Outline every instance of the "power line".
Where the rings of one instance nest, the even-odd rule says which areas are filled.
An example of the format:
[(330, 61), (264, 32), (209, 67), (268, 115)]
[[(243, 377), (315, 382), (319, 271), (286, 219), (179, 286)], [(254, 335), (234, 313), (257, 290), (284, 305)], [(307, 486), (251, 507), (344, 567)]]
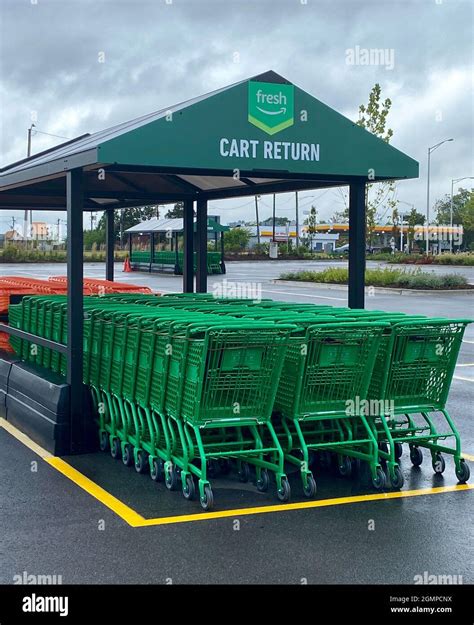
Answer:
[(70, 140), (70, 138), (68, 137), (63, 136), (49, 133), (43, 131), (35, 130), (33, 132), (34, 135), (39, 134), (47, 135), (48, 136)]

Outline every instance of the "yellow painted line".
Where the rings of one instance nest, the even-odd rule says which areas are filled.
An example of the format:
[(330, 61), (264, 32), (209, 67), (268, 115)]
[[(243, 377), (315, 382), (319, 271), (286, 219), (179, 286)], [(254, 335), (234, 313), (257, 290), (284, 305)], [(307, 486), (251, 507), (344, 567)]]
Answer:
[(316, 501), (298, 502), (285, 504), (246, 508), (194, 514), (165, 517), (150, 519), (145, 519), (139, 526), (148, 526), (172, 524), (185, 522), (243, 516), (295, 510), (318, 508), (355, 503), (395, 499), (426, 495), (442, 494), (443, 493), (470, 490), (474, 489), (474, 485), (468, 484), (457, 485), (442, 487), (374, 494), (328, 499)]
[(456, 367), (474, 367), (474, 363), (462, 363), (460, 364), (456, 364)]
[(104, 489), (78, 471), (62, 459), (57, 457), (51, 457), (44, 460), (49, 464), (89, 494), (118, 515), (130, 525), (135, 527), (141, 525), (145, 520), (142, 516)]
[(463, 452), (462, 455), (462, 457), (470, 461), (473, 461), (474, 463), (474, 455), (468, 454)]
[(45, 459), (53, 457), (51, 453), (44, 449), (32, 440), (29, 437), (3, 418), (0, 418), (0, 427), (1, 427), (27, 447), (42, 458)]
[[(326, 507), (356, 503), (400, 499), (417, 496), (440, 494), (474, 489), (474, 485), (468, 484), (383, 493), (324, 499), (316, 501), (309, 501), (244, 508), (146, 519), (127, 505), (81, 473), (61, 458), (53, 456), (34, 442), (12, 425), (0, 418), (0, 426), (41, 457), (51, 466), (111, 510), (132, 527), (143, 527), (172, 524), (251, 515)], [(463, 454), (468, 460), (474, 460), (474, 456)]]

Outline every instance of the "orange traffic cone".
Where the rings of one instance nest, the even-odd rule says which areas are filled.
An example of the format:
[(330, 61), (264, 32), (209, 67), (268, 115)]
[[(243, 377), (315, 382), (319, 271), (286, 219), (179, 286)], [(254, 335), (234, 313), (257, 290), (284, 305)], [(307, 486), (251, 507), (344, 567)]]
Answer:
[(127, 256), (125, 260), (123, 268), (123, 272), (132, 272), (132, 270), (129, 257)]

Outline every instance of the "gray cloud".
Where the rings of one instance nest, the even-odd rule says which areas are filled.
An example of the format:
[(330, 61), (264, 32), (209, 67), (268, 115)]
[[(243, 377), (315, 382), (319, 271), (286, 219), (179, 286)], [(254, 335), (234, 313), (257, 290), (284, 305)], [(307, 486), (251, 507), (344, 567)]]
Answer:
[[(31, 122), (31, 111), (37, 111), (39, 130), (70, 137), (104, 128), (273, 68), (327, 104), (354, 120), (375, 81), (382, 85), (382, 94), (394, 100), (389, 122), (394, 131), (393, 144), (421, 162), (421, 179), (399, 184), (399, 197), (424, 209), (426, 148), (451, 135), (456, 141), (441, 148), (432, 157), (432, 194), (433, 200), (450, 190), (450, 178), (472, 174), (473, 101), (470, 80), (473, 33), (472, 5), (469, 1), (397, 0), (384, 2), (300, 0), (225, 0), (174, 0), (170, 5), (164, 0), (36, 0), (0, 0), (1, 161), (3, 165), (25, 156), (26, 131)], [(346, 49), (362, 48), (393, 49), (395, 67), (347, 65)], [(252, 208), (245, 199), (217, 203), (226, 219), (252, 216)], [(322, 216), (341, 206), (339, 192), (318, 192)], [(38, 134), (33, 139), (34, 152), (51, 146), (58, 140)], [(287, 195), (278, 199), (282, 206), (293, 206)], [(98, 53), (105, 53), (105, 63), (98, 63)]]

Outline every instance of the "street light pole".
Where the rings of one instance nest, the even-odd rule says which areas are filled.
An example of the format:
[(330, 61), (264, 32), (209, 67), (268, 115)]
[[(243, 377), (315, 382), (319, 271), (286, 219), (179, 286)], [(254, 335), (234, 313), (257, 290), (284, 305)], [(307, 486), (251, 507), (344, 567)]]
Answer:
[(296, 237), (295, 241), (296, 245), (296, 250), (298, 249), (299, 245), (299, 213), (298, 196), (298, 192), (295, 193), (296, 207), (296, 217), (295, 221)]
[(453, 253), (453, 190), (454, 184), (467, 179), (474, 179), (474, 176), (464, 177), (456, 179), (452, 179), (451, 184), (451, 190), (450, 211), (450, 252)]
[[(400, 213), (401, 217), (401, 225), (400, 232), (401, 230), (400, 245), (400, 251), (403, 251), (403, 220), (403, 213)], [(411, 207), (413, 211), (415, 207), (414, 203), (409, 203), (401, 200), (397, 200), (397, 203), (401, 203), (405, 204)], [(408, 241), (408, 232), (407, 234), (407, 243)]]
[(255, 201), (256, 221), (256, 226), (257, 240), (257, 244), (260, 245), (260, 230), (259, 219), (258, 204), (258, 200), (260, 197), (259, 195), (255, 195)]
[(450, 139), (444, 140), (435, 145), (428, 148), (428, 160), (427, 183), (427, 198), (426, 221), (426, 226), (425, 230), (426, 238), (426, 254), (429, 254), (429, 239), (428, 235), (429, 229), (429, 223), (430, 201), (430, 157), (432, 153), (444, 143), (454, 141), (451, 137)]

